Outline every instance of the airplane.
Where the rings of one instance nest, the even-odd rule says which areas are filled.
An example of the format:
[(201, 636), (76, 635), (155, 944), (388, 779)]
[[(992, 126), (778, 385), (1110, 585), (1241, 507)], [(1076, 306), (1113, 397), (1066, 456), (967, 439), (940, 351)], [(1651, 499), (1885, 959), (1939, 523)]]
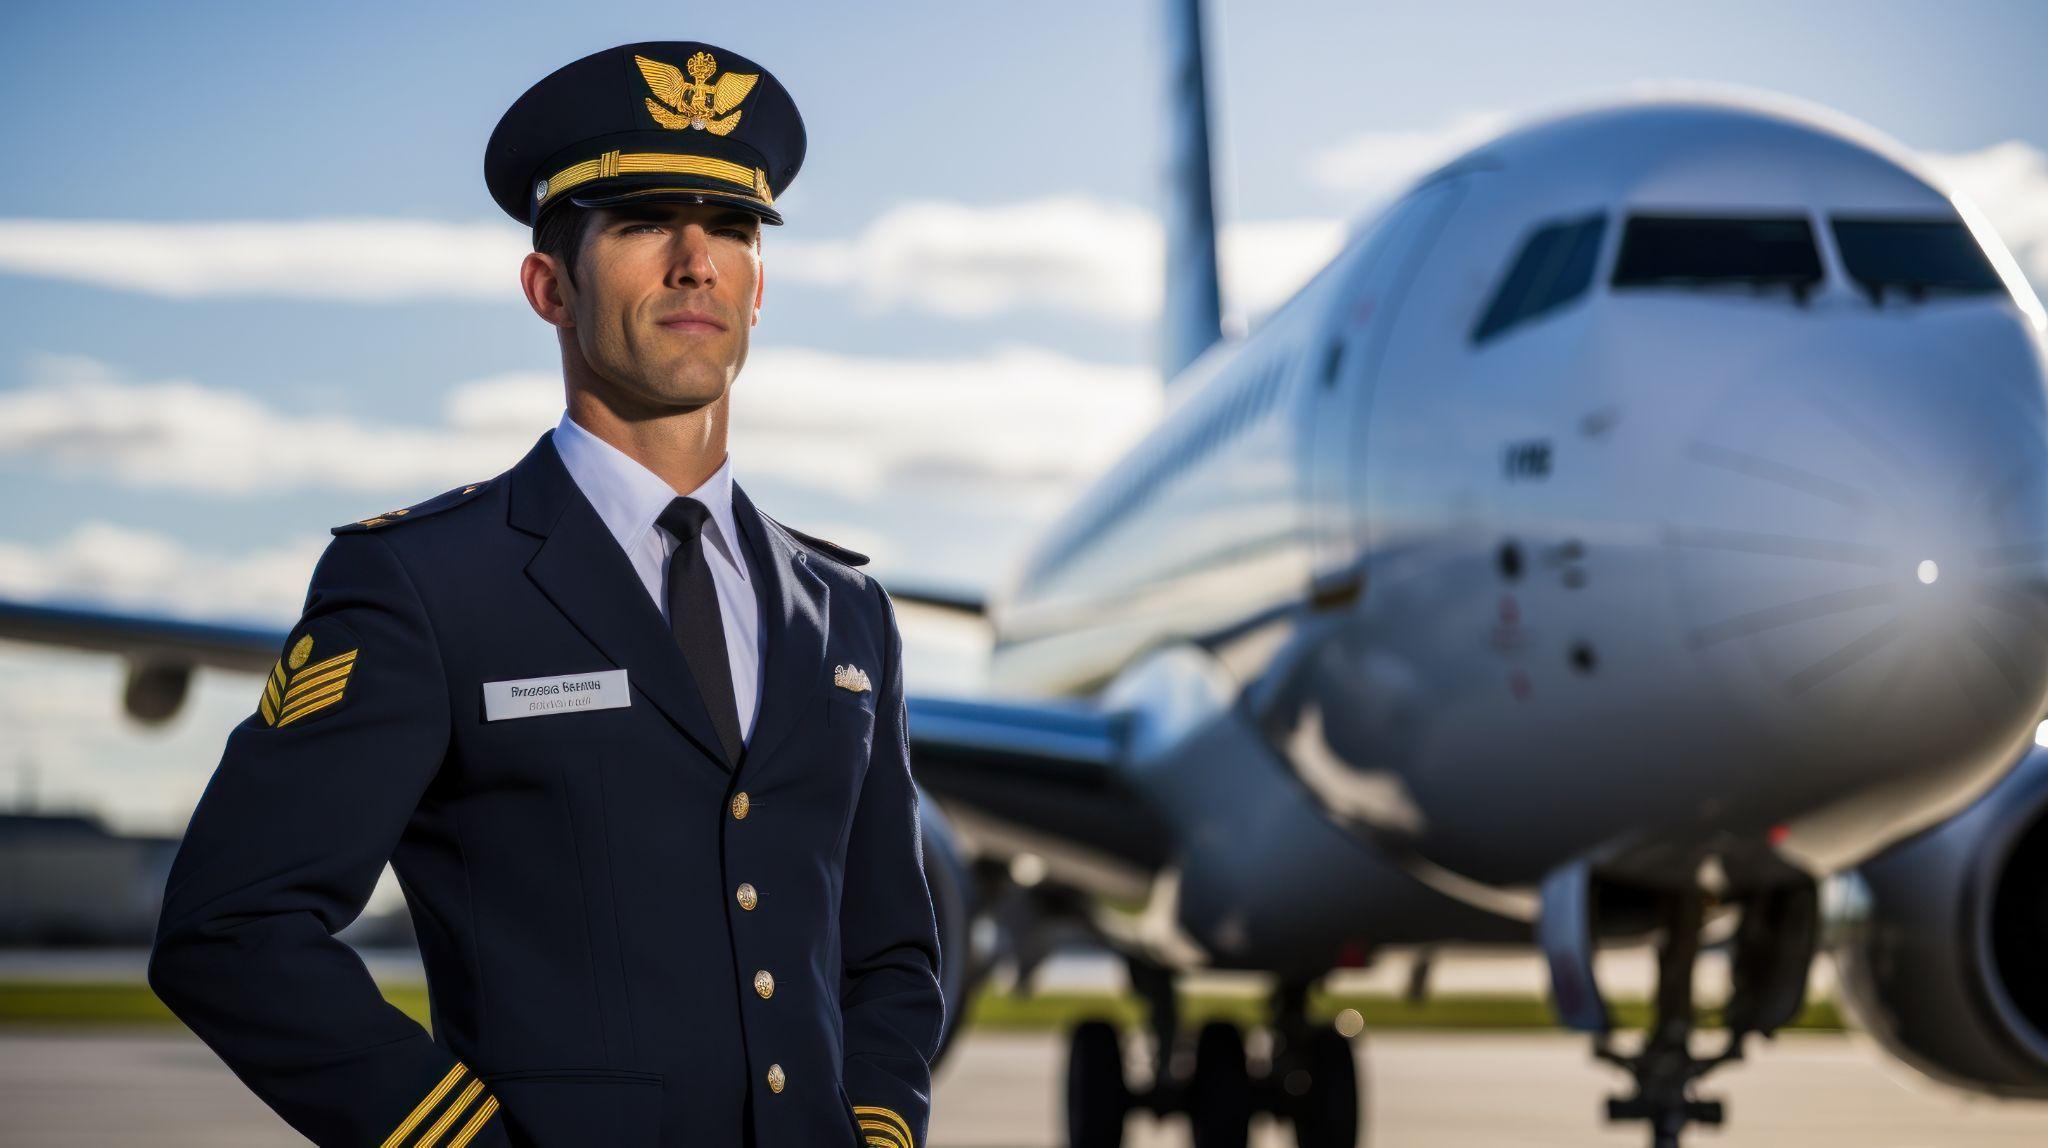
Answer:
[[(1302, 1148), (1355, 1144), (1364, 1116), (1350, 1034), (1309, 1016), (1308, 994), (1332, 972), (1407, 950), (1486, 945), (1541, 953), (1556, 1014), (1633, 1082), (1606, 1115), (1645, 1122), (1657, 1147), (1725, 1114), (1695, 1083), (1798, 1014), (1816, 952), (1833, 950), (1849, 1010), (1893, 1055), (1939, 1081), (1995, 1096), (2048, 1099), (2048, 752), (2032, 745), (2048, 695), (2048, 316), (1989, 223), (1899, 144), (1836, 112), (1764, 93), (1641, 94), (1533, 117), (1425, 173), (1359, 226), (1317, 276), (1243, 338), (1222, 339), (1198, 0), (1170, 4), (1172, 154), (1163, 350), (1169, 405), (1157, 426), (1076, 498), (986, 598), (889, 587), (895, 600), (983, 617), (991, 636), (988, 697), (912, 696), (909, 733), (953, 1039), (967, 998), (1002, 961), (1025, 983), (1051, 948), (1078, 935), (1119, 955), (1145, 1008), (1149, 1079), (1127, 1078), (1119, 1027), (1092, 1019), (1070, 1031), (1064, 1102), (1074, 1148), (1120, 1145), (1132, 1113), (1186, 1114), (1196, 1148), (1243, 1148), (1255, 1113), (1286, 1121)], [(196, 666), (264, 671), (285, 634), (64, 606), (4, 603), (0, 637), (103, 650), (128, 659), (127, 712), (157, 722), (177, 711)], [(1268, 1054), (1253, 1060), (1240, 1027), (1217, 1021), (1185, 1034), (1176, 988), (1194, 970), (1239, 970), (1269, 977)], [(1593, 967), (1599, 947), (1655, 943), (1654, 1019), (1626, 1048)], [(1692, 969), (1710, 944), (1730, 953), (1725, 1045), (1696, 1056)]]

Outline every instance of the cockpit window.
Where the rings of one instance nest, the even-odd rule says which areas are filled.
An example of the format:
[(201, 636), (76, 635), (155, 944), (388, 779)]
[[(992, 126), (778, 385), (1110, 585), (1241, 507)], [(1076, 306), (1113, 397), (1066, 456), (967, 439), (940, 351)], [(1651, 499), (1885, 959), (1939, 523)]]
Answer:
[(1534, 231), (1523, 246), (1470, 338), (1476, 345), (1510, 328), (1558, 308), (1584, 293), (1589, 286), (1606, 219), (1603, 212), (1547, 224)]
[(1846, 270), (1873, 303), (1882, 303), (1887, 294), (1897, 292), (1917, 302), (1931, 292), (1973, 294), (2001, 291), (2003, 284), (1993, 266), (1964, 223), (1957, 219), (1866, 218), (1834, 216), (1830, 222)]
[(1811, 223), (1805, 217), (1706, 217), (1663, 215), (1631, 215), (1626, 222), (1612, 282), (1615, 287), (1713, 288), (1744, 287), (1759, 289), (1785, 286), (1800, 300), (1824, 277)]

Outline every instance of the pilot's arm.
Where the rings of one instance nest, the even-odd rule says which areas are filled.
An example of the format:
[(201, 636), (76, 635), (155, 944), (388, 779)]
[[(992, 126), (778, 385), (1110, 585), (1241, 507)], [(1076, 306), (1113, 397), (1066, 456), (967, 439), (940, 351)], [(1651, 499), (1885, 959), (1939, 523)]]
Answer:
[(416, 587), (386, 539), (371, 531), (336, 534), (315, 568), (305, 606), (252, 714), (233, 729), (171, 867), (147, 975), (152, 989), (256, 1094), (294, 1128), (319, 1145), (384, 1148), (428, 1142), (440, 1148), (504, 1148), (508, 1143), (495, 1099), (473, 1072), (382, 996), (356, 952), (332, 935), (359, 916), (425, 789), (441, 767), (450, 732), (450, 705), (439, 653)]
[(883, 1148), (923, 1148), (930, 1107), (930, 1062), (936, 1054), (945, 1012), (938, 976), (939, 950), (935, 916), (923, 869), (917, 801), (909, 766), (900, 634), (888, 593), (875, 583), (888, 628), (871, 754), (847, 848), (840, 920), (844, 964), (841, 997), (844, 1022), (844, 1082), (867, 1145)]

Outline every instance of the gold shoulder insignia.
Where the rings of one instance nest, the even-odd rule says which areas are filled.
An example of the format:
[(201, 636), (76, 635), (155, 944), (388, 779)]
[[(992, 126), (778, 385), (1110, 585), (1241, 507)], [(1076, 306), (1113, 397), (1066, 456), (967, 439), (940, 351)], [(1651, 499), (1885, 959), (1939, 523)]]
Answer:
[(314, 649), (313, 635), (305, 634), (292, 648), (288, 656), (276, 663), (266, 682), (259, 704), (259, 713), (267, 726), (282, 726), (339, 703), (344, 696), (359, 650), (351, 648), (307, 664)]
[(463, 485), (409, 507), (387, 511), (372, 517), (332, 527), (330, 532), (336, 535), (371, 530), (397, 522), (414, 520), (431, 515), (468, 501), (491, 486), (497, 480), (487, 479), (482, 481)]
[(714, 56), (702, 51), (693, 54), (685, 64), (690, 78), (686, 82), (682, 70), (673, 65), (635, 55), (635, 61), (654, 96), (644, 102), (650, 115), (665, 128), (707, 130), (717, 136), (727, 135), (737, 127), (742, 116), (738, 108), (758, 82), (758, 74), (727, 74), (713, 83), (708, 82), (717, 70)]

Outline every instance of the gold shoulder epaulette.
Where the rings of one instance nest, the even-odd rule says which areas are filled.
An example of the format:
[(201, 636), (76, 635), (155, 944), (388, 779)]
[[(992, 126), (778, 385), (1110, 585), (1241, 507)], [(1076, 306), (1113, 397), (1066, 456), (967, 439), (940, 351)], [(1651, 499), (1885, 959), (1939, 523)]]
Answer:
[(794, 529), (778, 522), (789, 533), (809, 546), (850, 566), (861, 566), (869, 561), (869, 556), (821, 538)]
[(415, 521), (468, 501), (487, 489), (496, 479), (486, 479), (479, 482), (463, 485), (409, 507), (387, 511), (372, 517), (332, 527), (331, 534), (337, 534), (367, 531), (397, 523)]

